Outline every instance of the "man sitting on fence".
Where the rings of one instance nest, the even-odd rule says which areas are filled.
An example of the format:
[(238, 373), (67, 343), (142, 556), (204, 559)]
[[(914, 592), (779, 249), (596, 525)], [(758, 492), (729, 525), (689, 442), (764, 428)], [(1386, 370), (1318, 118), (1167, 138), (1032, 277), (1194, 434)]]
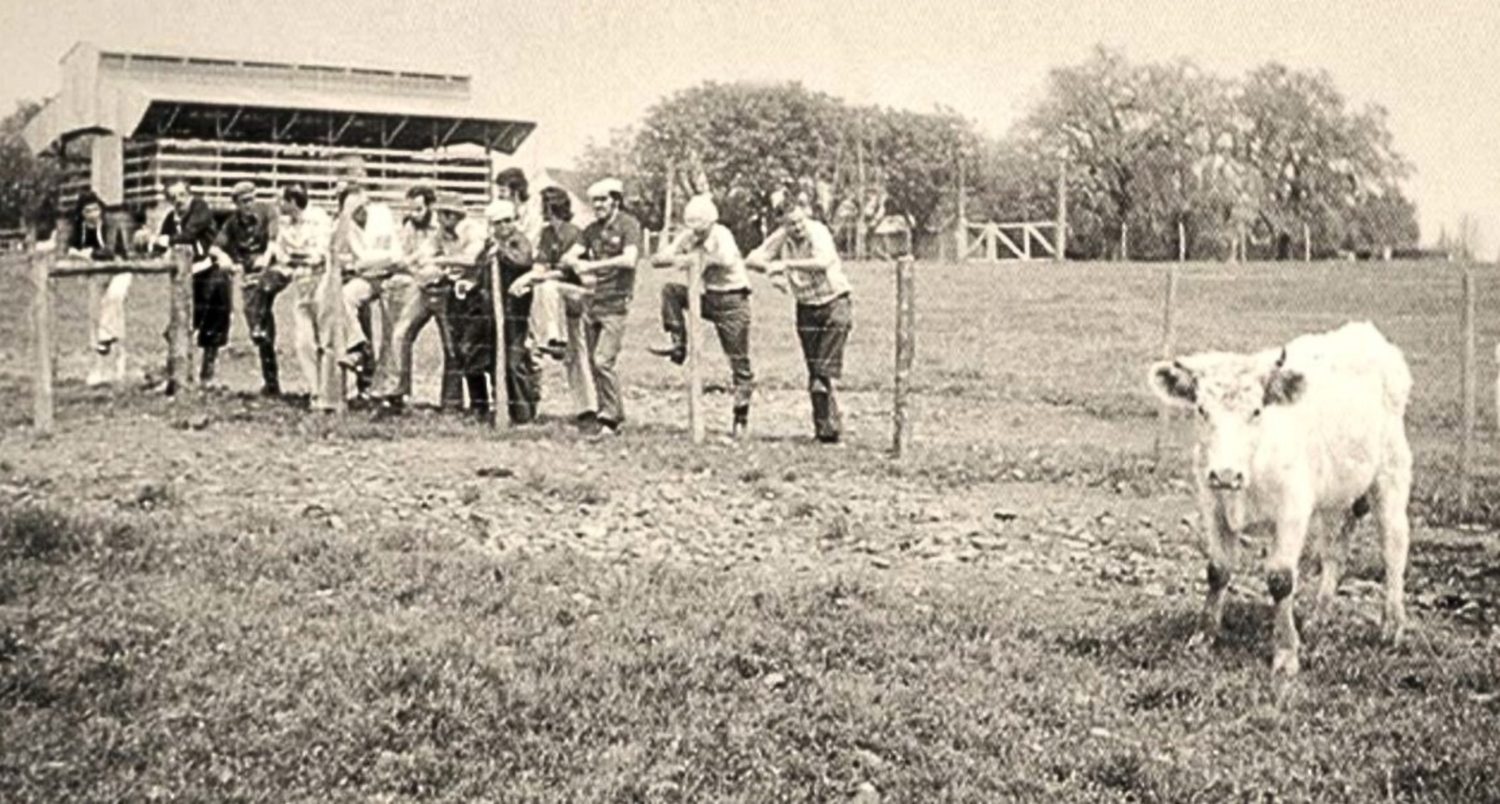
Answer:
[[(345, 354), (339, 365), (354, 373), (360, 392), (368, 391), (373, 382), (377, 358), (387, 350), (383, 348), (377, 353), (370, 341), (373, 332), (371, 308), (381, 302), (383, 283), (392, 273), (397, 261), (396, 233), (390, 210), (382, 204), (372, 202), (365, 190), (357, 184), (348, 184), (339, 194), (340, 215), (334, 236), (333, 261), (344, 277), (343, 300), (347, 316)], [(391, 328), (388, 317), (382, 317), (383, 346), (390, 343)]]
[(235, 211), (222, 223), (209, 254), (220, 269), (241, 271), (243, 275), (244, 297), (244, 314), (251, 338), (258, 348), (263, 382), (262, 395), (277, 396), (281, 393), (275, 344), (274, 300), (290, 281), (288, 274), (268, 270), (271, 257), (269, 250), (276, 228), (275, 217), (271, 210), (255, 201), (256, 186), (247, 180), (236, 184), (231, 190)]
[(749, 267), (765, 271), (779, 290), (792, 292), (796, 300), (796, 327), (807, 367), (816, 439), (824, 443), (837, 443), (841, 437), (841, 419), (834, 388), (841, 375), (844, 349), (852, 323), (851, 287), (844, 273), (832, 234), (825, 225), (811, 218), (809, 208), (799, 202), (787, 212), (783, 224), (745, 259)]
[(666, 282), (661, 291), (662, 326), (672, 340), (668, 346), (650, 348), (653, 353), (667, 357), (677, 364), (683, 363), (687, 353), (687, 327), (698, 325), (685, 319), (690, 297), (685, 274), (702, 258), (704, 268), (701, 317), (714, 324), (723, 350), (730, 364), (734, 391), (732, 436), (742, 436), (747, 428), (754, 379), (749, 352), (751, 318), (749, 281), (742, 256), (730, 231), (718, 222), (718, 209), (709, 195), (700, 195), (690, 199), (683, 212), (687, 228), (653, 258), (654, 267), (678, 269), (683, 275)]
[[(164, 252), (177, 245), (188, 245), (192, 248), (193, 292), (192, 328), (197, 332), (197, 343), (201, 349), (200, 382), (207, 384), (214, 382), (218, 351), (227, 343), (230, 320), (232, 291), (229, 274), (215, 265), (208, 255), (216, 233), (215, 224), (210, 208), (202, 198), (192, 194), (185, 179), (176, 179), (167, 184), (166, 191), (172, 207), (163, 221), (154, 245), (155, 251)], [(165, 388), (168, 393), (175, 392), (170, 364)]]
[[(95, 328), (94, 348), (98, 354), (97, 365), (91, 370), (86, 383), (92, 385), (117, 381), (124, 377), (126, 358), (122, 347), (116, 347), (125, 335), (125, 302), (131, 283), (132, 273), (120, 273), (106, 279)], [(68, 254), (73, 257), (92, 260), (112, 260), (125, 258), (130, 254), (122, 231), (106, 225), (102, 200), (90, 190), (79, 195), (68, 241)]]

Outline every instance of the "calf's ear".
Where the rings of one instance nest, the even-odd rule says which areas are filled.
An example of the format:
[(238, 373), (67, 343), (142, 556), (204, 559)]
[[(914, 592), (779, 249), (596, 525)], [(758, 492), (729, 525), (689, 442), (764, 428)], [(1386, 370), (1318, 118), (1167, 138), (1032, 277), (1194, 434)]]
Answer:
[(1306, 382), (1305, 376), (1300, 372), (1277, 368), (1270, 373), (1265, 381), (1264, 400), (1265, 405), (1288, 405), (1296, 403), (1305, 390)]
[(1196, 377), (1190, 370), (1176, 361), (1161, 361), (1152, 365), (1148, 374), (1148, 384), (1157, 397), (1167, 404), (1183, 407), (1196, 405)]

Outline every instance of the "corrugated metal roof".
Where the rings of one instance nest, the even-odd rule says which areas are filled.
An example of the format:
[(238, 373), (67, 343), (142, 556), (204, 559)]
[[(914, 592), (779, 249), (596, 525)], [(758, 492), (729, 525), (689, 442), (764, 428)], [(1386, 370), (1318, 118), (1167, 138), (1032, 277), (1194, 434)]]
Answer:
[[(63, 59), (64, 89), (31, 122), (22, 134), (33, 149), (40, 150), (63, 138), (88, 132), (111, 132), (128, 138), (137, 135), (235, 138), (219, 129), (223, 119), (241, 120), (245, 112), (282, 118), (272, 125), (278, 141), (408, 148), (432, 147), (434, 140), (426, 130), (405, 132), (412, 119), (419, 119), (447, 138), (436, 144), (467, 142), (492, 145), (507, 153), (513, 153), (534, 127), (534, 123), (480, 107), (470, 99), (467, 77), (267, 62), (250, 62), (116, 53), (80, 43)], [(358, 138), (352, 141), (328, 139), (333, 132)], [(154, 130), (140, 130), (149, 117)], [(317, 118), (317, 126), (302, 118), (302, 114)], [(198, 112), (181, 118), (184, 108)]]

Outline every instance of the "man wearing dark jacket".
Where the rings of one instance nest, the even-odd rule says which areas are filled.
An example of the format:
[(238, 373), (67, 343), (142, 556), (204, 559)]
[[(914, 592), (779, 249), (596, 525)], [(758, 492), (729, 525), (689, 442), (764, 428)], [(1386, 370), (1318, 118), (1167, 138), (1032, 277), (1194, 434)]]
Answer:
[(185, 180), (178, 179), (170, 182), (165, 189), (173, 208), (164, 219), (155, 244), (157, 250), (164, 251), (175, 245), (188, 245), (192, 247), (193, 269), (193, 300), (192, 325), (197, 334), (197, 342), (202, 351), (200, 381), (206, 384), (214, 381), (218, 350), (227, 343), (231, 308), (231, 286), (228, 273), (214, 265), (209, 255), (216, 233), (212, 213), (203, 199), (191, 193)]
[(278, 364), (275, 348), (275, 324), (273, 309), (276, 296), (291, 283), (290, 273), (271, 269), (269, 248), (276, 235), (276, 217), (268, 207), (255, 201), (255, 184), (243, 180), (233, 187), (232, 194), (235, 210), (222, 224), (209, 253), (220, 270), (241, 270), (244, 284), (244, 313), (251, 339), (258, 346), (263, 382), (262, 395), (280, 396)]
[(450, 312), (454, 322), (457, 357), (468, 385), (471, 407), (482, 416), (487, 416), (491, 408), (488, 379), (496, 376), (495, 329), (491, 264), (497, 264), (502, 298), (506, 349), (504, 373), (508, 399), (508, 416), (513, 423), (521, 424), (534, 420), (540, 396), (537, 369), (525, 344), (531, 301), (529, 296), (515, 297), (508, 291), (516, 280), (528, 273), (533, 263), (532, 245), (517, 227), (517, 211), (514, 203), (497, 199), (486, 208), (486, 216), (492, 227), (490, 236), (472, 269), (454, 283), (454, 298)]

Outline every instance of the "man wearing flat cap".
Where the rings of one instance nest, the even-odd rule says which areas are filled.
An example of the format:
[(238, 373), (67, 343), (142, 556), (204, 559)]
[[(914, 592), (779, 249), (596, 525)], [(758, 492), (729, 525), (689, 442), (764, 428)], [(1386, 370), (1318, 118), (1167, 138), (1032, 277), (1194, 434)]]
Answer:
[(279, 374), (275, 345), (276, 330), (273, 309), (276, 296), (291, 282), (289, 273), (270, 269), (270, 246), (276, 236), (276, 215), (267, 205), (256, 202), (256, 186), (248, 181), (240, 181), (231, 190), (235, 210), (222, 224), (209, 250), (209, 255), (220, 269), (240, 272), (243, 278), (244, 314), (252, 342), (257, 345), (263, 382), (261, 393), (268, 396), (280, 396)]
[(583, 232), (581, 239), (563, 258), (561, 265), (595, 281), (595, 291), (584, 321), (598, 399), (598, 423), (604, 436), (616, 434), (625, 417), (620, 381), (615, 366), (622, 345), (629, 304), (633, 296), (636, 265), (641, 256), (642, 232), (640, 222), (623, 208), (623, 185), (618, 179), (608, 178), (593, 184), (588, 191), (596, 217)]
[(743, 258), (731, 232), (718, 221), (718, 208), (707, 194), (693, 197), (684, 208), (685, 229), (652, 260), (654, 267), (682, 271), (682, 279), (666, 282), (661, 291), (662, 324), (671, 341), (668, 346), (650, 349), (653, 353), (664, 356), (679, 364), (685, 360), (687, 327), (692, 325), (684, 319), (689, 304), (686, 274), (701, 257), (704, 267), (701, 318), (714, 324), (722, 349), (730, 364), (734, 393), (732, 435), (741, 436), (746, 432), (754, 379), (749, 353), (750, 323), (750, 287)]

